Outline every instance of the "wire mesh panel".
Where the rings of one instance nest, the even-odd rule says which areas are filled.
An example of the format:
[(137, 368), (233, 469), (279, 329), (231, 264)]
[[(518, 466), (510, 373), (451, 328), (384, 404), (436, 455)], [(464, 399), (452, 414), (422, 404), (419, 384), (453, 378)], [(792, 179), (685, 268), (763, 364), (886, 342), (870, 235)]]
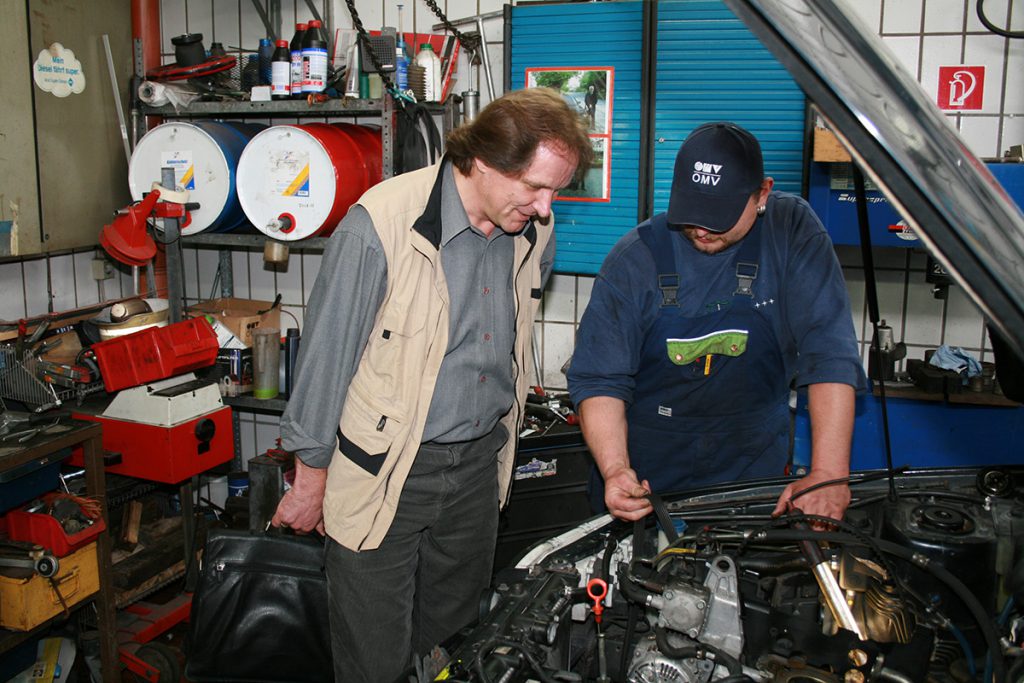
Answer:
[(0, 396), (7, 399), (18, 401), (35, 407), (35, 411), (39, 412), (62, 404), (52, 386), (37, 379), (35, 371), (36, 358), (32, 356), (19, 360), (15, 349), (9, 346), (0, 347)]

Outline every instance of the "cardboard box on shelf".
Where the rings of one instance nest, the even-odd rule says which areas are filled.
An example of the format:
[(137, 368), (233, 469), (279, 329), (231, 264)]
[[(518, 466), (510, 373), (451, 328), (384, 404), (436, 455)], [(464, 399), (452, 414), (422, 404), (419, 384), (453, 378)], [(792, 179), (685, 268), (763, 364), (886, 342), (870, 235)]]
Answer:
[(851, 158), (849, 154), (837, 138), (834, 133), (827, 129), (816, 127), (814, 130), (813, 143), (813, 160), (820, 162), (850, 162)]
[(193, 317), (209, 315), (227, 327), (247, 348), (252, 346), (252, 330), (258, 327), (271, 327), (280, 329), (280, 307), (273, 302), (235, 298), (219, 298), (198, 303), (187, 308), (188, 314)]

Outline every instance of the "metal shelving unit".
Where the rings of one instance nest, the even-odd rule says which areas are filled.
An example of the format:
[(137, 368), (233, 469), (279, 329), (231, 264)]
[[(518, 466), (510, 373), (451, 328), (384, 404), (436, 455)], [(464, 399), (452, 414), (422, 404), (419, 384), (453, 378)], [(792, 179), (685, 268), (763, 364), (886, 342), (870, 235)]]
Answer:
[(141, 105), (140, 110), (143, 115), (171, 118), (248, 117), (300, 116), (338, 116), (371, 115), (381, 112), (391, 98), (374, 99), (337, 98), (311, 104), (305, 99), (260, 101), (197, 101), (184, 108), (176, 109), (170, 104), (157, 107)]
[[(382, 178), (387, 179), (394, 175), (395, 129), (395, 103), (389, 96), (381, 99), (341, 98), (312, 103), (305, 100), (194, 102), (187, 107), (176, 109), (170, 105), (156, 107), (141, 105), (136, 120), (143, 121), (146, 116), (157, 116), (169, 119), (217, 118), (221, 119), (379, 117), (381, 123), (382, 161)], [(231, 249), (262, 249), (271, 238), (262, 233), (230, 233), (201, 233), (181, 237), (168, 246), (168, 264), (181, 263), (180, 250), (182, 245), (219, 248), (220, 296), (229, 297), (234, 295)], [(224, 403), (238, 409), (260, 413), (281, 414), (288, 402), (283, 399), (258, 400), (247, 396), (225, 397)], [(446, 132), (458, 124), (459, 116), (458, 101), (450, 97), (446, 104), (427, 104), (428, 111), (442, 118), (442, 128)], [(311, 237), (306, 239), (280, 243), (292, 250), (324, 250), (328, 237)], [(180, 271), (168, 267), (168, 297), (183, 299), (183, 285)], [(236, 459), (240, 454), (240, 445), (235, 415), (235, 445)]]
[(304, 118), (365, 117), (373, 116), (381, 118), (382, 166), (382, 175), (385, 179), (393, 176), (394, 143), (394, 101), (389, 97), (376, 99), (341, 98), (312, 103), (305, 100), (239, 101), (193, 102), (188, 107), (176, 108), (171, 105), (156, 107), (141, 105), (139, 113), (144, 116), (158, 116), (170, 119), (214, 118), (226, 119), (290, 117)]

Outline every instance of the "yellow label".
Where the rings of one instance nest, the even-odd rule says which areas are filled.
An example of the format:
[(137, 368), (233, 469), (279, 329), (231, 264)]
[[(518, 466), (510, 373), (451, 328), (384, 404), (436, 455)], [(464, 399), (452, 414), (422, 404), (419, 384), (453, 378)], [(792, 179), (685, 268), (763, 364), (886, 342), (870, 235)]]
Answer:
[(301, 187), (305, 184), (309, 177), (309, 166), (307, 163), (284, 192), (284, 196), (292, 196), (296, 194)]

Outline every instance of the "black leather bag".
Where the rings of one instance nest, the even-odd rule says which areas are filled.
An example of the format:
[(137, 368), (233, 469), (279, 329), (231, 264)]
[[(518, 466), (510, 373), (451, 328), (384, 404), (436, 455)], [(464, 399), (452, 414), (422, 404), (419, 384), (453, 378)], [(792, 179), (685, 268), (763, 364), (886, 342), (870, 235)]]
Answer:
[(210, 532), (205, 548), (199, 582), (192, 601), (186, 673), (188, 680), (198, 682), (296, 683), (329, 682), (334, 680), (330, 644), (326, 579), (323, 570), (324, 546), (315, 537), (253, 534), (245, 531), (215, 530)]

